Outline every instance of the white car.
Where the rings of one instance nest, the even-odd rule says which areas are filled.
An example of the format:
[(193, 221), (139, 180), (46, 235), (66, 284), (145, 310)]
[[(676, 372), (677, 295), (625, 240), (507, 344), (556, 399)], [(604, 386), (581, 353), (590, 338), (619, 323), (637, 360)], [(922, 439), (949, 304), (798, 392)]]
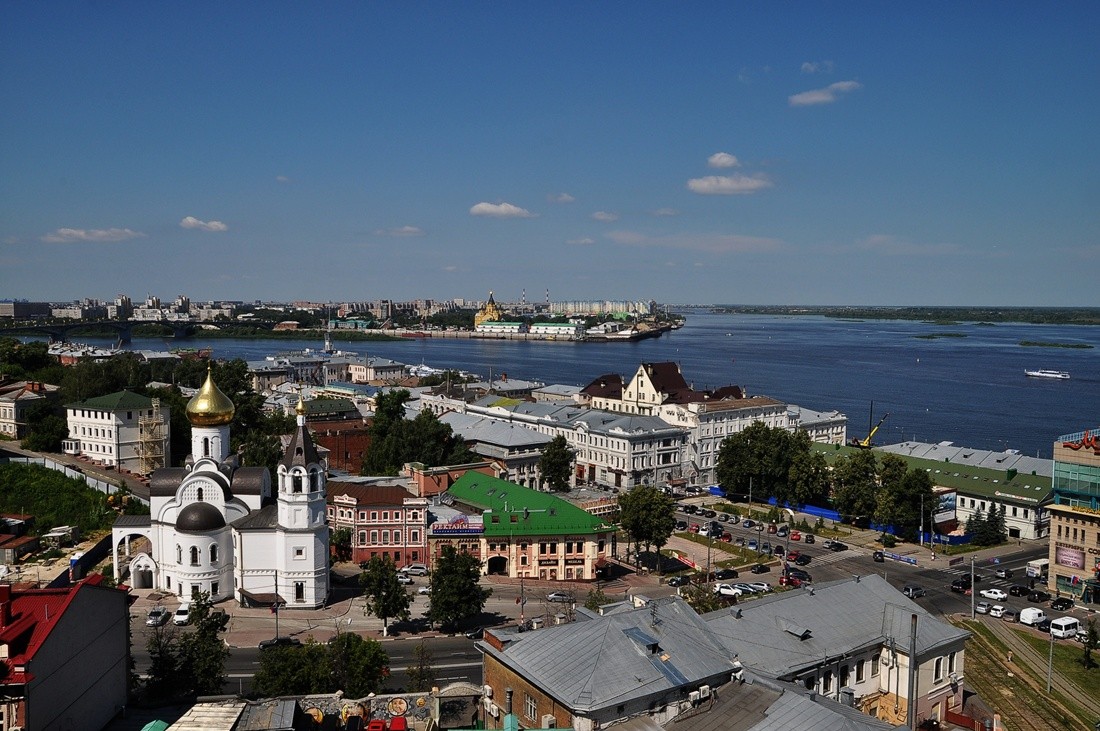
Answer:
[(991, 608), (988, 602), (979, 602), (975, 607), (975, 613), (980, 614), (988, 614)]
[(995, 588), (981, 590), (979, 593), (983, 598), (990, 599), (996, 601), (1004, 601), (1008, 595), (1005, 591)]
[(414, 583), (412, 578), (408, 574), (399, 572), (397, 575), (397, 579), (399, 584), (410, 585)]
[(173, 615), (173, 624), (179, 626), (187, 625), (190, 621), (190, 602), (183, 602), (177, 609)]
[(421, 595), (429, 595), (431, 591), (430, 586), (422, 586), (418, 589), (417, 593)]
[(721, 583), (714, 586), (714, 593), (721, 596), (736, 597), (740, 597), (743, 592), (739, 589), (735, 588), (729, 584)]
[(989, 616), (996, 618), (1002, 618), (1006, 611), (1004, 606), (1000, 605), (993, 605), (989, 610)]

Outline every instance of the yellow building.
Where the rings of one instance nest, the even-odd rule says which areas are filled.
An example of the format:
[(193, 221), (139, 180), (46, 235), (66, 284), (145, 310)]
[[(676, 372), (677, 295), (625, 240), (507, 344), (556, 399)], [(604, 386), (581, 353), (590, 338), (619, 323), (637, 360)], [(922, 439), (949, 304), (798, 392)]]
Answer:
[(475, 328), (483, 322), (498, 322), (504, 320), (504, 313), (495, 303), (492, 290), (490, 291), (488, 300), (483, 308), (482, 308), (475, 314), (474, 321)]

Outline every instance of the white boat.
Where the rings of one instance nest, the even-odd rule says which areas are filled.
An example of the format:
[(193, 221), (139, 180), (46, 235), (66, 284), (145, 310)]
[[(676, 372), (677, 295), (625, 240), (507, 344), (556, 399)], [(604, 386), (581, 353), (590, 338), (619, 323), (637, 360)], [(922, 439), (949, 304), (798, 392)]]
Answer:
[(1069, 379), (1071, 375), (1067, 372), (1043, 369), (1037, 370), (1025, 370), (1025, 375), (1029, 377), (1060, 379)]

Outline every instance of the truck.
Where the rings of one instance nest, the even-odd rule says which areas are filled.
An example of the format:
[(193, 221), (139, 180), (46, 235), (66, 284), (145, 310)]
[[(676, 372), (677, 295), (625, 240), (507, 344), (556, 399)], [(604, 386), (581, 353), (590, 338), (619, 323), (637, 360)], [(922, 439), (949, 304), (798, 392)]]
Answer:
[(1026, 575), (1031, 578), (1046, 580), (1048, 575), (1050, 559), (1043, 558), (1030, 561), (1026, 564)]

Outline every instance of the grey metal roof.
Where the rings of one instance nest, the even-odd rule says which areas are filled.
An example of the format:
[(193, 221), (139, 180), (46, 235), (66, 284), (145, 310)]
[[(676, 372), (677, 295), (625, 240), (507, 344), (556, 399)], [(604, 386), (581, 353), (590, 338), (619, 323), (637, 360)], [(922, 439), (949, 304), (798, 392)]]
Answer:
[(182, 481), (188, 474), (188, 470), (181, 468), (160, 468), (153, 472), (150, 479), (150, 496), (174, 496), (177, 489)]
[(149, 527), (151, 524), (151, 515), (119, 515), (114, 522), (113, 527), (118, 528), (130, 528)]
[(467, 441), (510, 447), (525, 447), (540, 448), (552, 441), (552, 437), (520, 424), (504, 422), (497, 420), (452, 412), (448, 412), (439, 417), (439, 421), (450, 425), (453, 431)]
[(232, 527), (238, 530), (246, 530), (255, 529), (259, 530), (275, 528), (278, 523), (278, 507), (274, 504), (270, 504), (239, 518), (231, 523)]
[[(808, 694), (797, 690), (785, 690), (764, 712), (764, 718), (752, 725), (744, 727), (746, 731), (789, 731), (794, 728), (803, 731), (882, 731), (906, 726), (898, 727), (864, 714), (857, 710), (818, 695), (815, 700), (811, 700)], [(729, 725), (714, 728), (730, 729)]]
[[(819, 665), (828, 658), (884, 644), (892, 638), (904, 654), (908, 651), (911, 614), (918, 615), (917, 638), (917, 656), (924, 656), (933, 650), (964, 640), (969, 633), (937, 619), (895, 589), (880, 576), (873, 575), (817, 585), (811, 590), (797, 590), (764, 597), (748, 603), (706, 614), (703, 618), (729, 650), (749, 669), (767, 676), (785, 678)], [(790, 632), (791, 628), (806, 630), (808, 634)]]
[(515, 635), (514, 639), (500, 652), (483, 641), (479, 647), (561, 702), (575, 713), (586, 714), (668, 691), (706, 682), (725, 682), (734, 668), (730, 654), (702, 620), (682, 599), (674, 598), (651, 601), (649, 606), (629, 612), (619, 613)]
[(937, 462), (948, 462), (958, 465), (966, 465), (1002, 471), (1014, 469), (1021, 474), (1034, 474), (1052, 478), (1053, 470), (1053, 460), (1027, 456), (1010, 450), (1000, 452), (955, 446), (952, 442), (930, 443), (907, 441), (901, 443), (876, 447), (881, 451), (894, 453), (900, 456), (931, 460)]
[(267, 467), (241, 467), (234, 471), (232, 479), (231, 488), (234, 495), (262, 495), (264, 485), (269, 479), (269, 472)]

